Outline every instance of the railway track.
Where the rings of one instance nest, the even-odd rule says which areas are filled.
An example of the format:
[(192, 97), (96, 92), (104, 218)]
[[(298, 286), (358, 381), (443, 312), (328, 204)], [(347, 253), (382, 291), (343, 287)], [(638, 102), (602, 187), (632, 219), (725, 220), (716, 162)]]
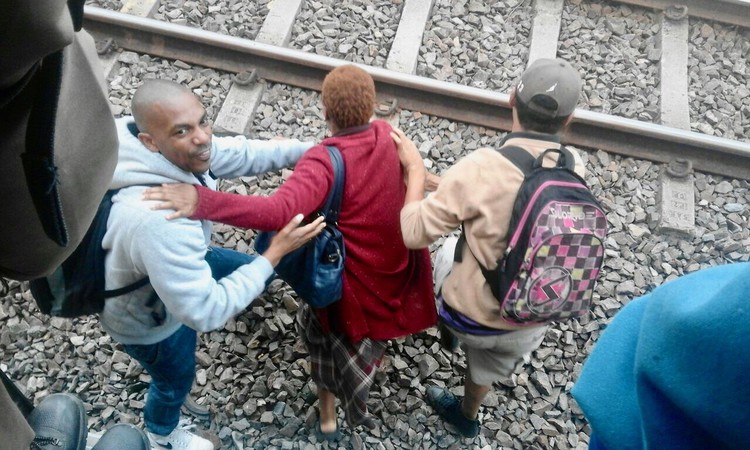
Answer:
[[(582, 109), (577, 110), (570, 130), (566, 137), (568, 143), (588, 148), (602, 149), (617, 154), (664, 163), (680, 158), (689, 159), (696, 170), (750, 180), (750, 140), (741, 141), (712, 136), (690, 130), (691, 119), (688, 115), (688, 80), (686, 23), (689, 15), (745, 27), (750, 25), (750, 2), (743, 0), (704, 2), (695, 0), (687, 2), (687, 8), (669, 6), (665, 1), (630, 0), (623, 3), (667, 9), (657, 14), (661, 17), (660, 101), (659, 124)], [(139, 2), (141, 10), (129, 14), (86, 6), (85, 27), (100, 39), (113, 39), (119, 48), (232, 72), (254, 70), (257, 76), (270, 81), (317, 90), (328, 70), (348, 61), (286, 47), (290, 39), (296, 11), (300, 9), (300, 0), (276, 0), (254, 41), (143, 17), (155, 11), (155, 6)], [(434, 0), (406, 0), (394, 42), (384, 67), (366, 66), (375, 79), (381, 99), (384, 103), (411, 110), (495, 129), (508, 130), (511, 122), (508, 94), (415, 75), (419, 56), (419, 45)], [(558, 52), (560, 30), (563, 10), (561, 0), (536, 0), (528, 60), (555, 56)], [(252, 119), (246, 117), (229, 117), (231, 121), (246, 124)], [(749, 105), (744, 120), (750, 122)], [(135, 11), (126, 4), (125, 10)], [(283, 7), (284, 15), (277, 10)]]
[[(606, 207), (611, 229), (606, 243), (608, 256), (590, 316), (552, 326), (541, 348), (512, 377), (495, 386), (482, 412), (482, 434), (470, 442), (456, 439), (423, 401), (425, 385), (440, 384), (455, 390), (462, 385), (463, 353), (450, 355), (440, 349), (434, 329), (389, 343), (388, 357), (371, 395), (372, 411), (382, 424), (372, 432), (342, 427), (345, 437), (338, 447), (359, 449), (436, 448), (586, 450), (590, 429), (569, 392), (589, 351), (620, 306), (659, 285), (696, 270), (750, 259), (750, 183), (699, 172), (684, 186), (669, 186), (677, 194), (695, 194), (693, 234), (677, 238), (658, 231), (660, 166), (649, 162), (688, 156), (698, 170), (747, 179), (747, 143), (696, 133), (696, 119), (685, 121), (685, 114), (696, 106), (683, 103), (678, 116), (662, 111), (664, 91), (658, 88), (657, 102), (647, 104), (633, 117), (605, 115), (607, 108), (594, 105), (590, 89), (585, 92), (569, 139), (580, 146), (605, 150), (587, 152), (587, 181)], [(343, 33), (334, 33), (331, 17), (316, 17), (312, 28), (309, 23), (312, 5), (337, 5), (331, 0), (256, 0), (165, 0), (161, 6), (149, 1), (96, 0), (130, 13), (87, 7), (86, 26), (101, 42), (113, 38), (116, 51), (101, 55), (110, 74), (110, 98), (118, 112), (126, 112), (131, 94), (145, 77), (156, 76), (183, 82), (201, 94), (209, 112), (219, 125), (265, 139), (277, 135), (306, 139), (321, 139), (326, 131), (315, 93), (324, 74), (344, 58), (329, 51), (353, 44)], [(589, 64), (610, 56), (593, 54), (587, 60), (574, 53), (586, 37), (601, 38), (621, 24), (612, 22), (592, 31), (573, 30), (586, 25), (587, 15), (615, 4), (592, 0), (500, 0), (493, 2), (462, 0), (348, 0), (339, 6), (363, 9), (363, 16), (382, 6), (420, 20), (409, 25), (391, 17), (387, 27), (392, 41), (407, 29), (417, 46), (374, 48), (370, 63), (358, 53), (346, 56), (367, 68), (377, 80), (383, 104), (405, 109), (394, 118), (421, 144), (426, 163), (439, 172), (478, 146), (496, 146), (511, 121), (503, 84), (515, 81), (511, 74), (536, 56), (555, 51), (576, 62), (590, 83), (601, 75)], [(195, 397), (211, 409), (212, 419), (198, 426), (221, 449), (293, 449), (328, 448), (313, 437), (315, 415), (306, 359), (292, 322), (297, 302), (288, 288), (277, 282), (247, 311), (230, 320), (223, 329), (200, 335)], [(51, 392), (76, 392), (87, 405), (91, 444), (114, 422), (130, 422), (140, 425), (148, 378), (101, 329), (95, 317), (67, 321), (44, 316), (37, 310), (25, 285), (14, 282), (0, 285), (0, 357), (14, 380), (37, 400)], [(435, 48), (455, 39), (448, 25), (462, 23), (481, 28), (488, 22), (446, 13), (446, 6), (461, 5), (467, 10), (491, 5), (489, 17), (501, 13), (514, 20), (528, 14), (528, 23), (507, 30), (525, 30), (527, 35), (512, 68), (489, 65), (498, 75), (478, 84), (477, 72), (471, 77), (459, 77), (462, 62), (453, 61), (453, 76), (441, 78), (440, 61), (431, 61)], [(694, 50), (710, 29), (735, 29), (749, 17), (747, 1), (720, 2), (701, 14), (702, 1), (689, 4), (688, 47)], [(244, 194), (267, 194), (286, 176), (282, 173), (222, 182), (222, 190)], [(245, 9), (257, 13), (252, 23), (226, 25), (229, 32), (217, 33), (184, 25), (204, 26), (200, 19)], [(216, 224), (213, 244), (247, 252), (253, 232)], [(663, 27), (660, 11), (642, 13), (643, 2), (631, 1), (633, 13), (626, 20), (656, 20), (643, 26)], [(702, 21), (723, 8), (739, 8), (722, 14), (738, 23), (703, 27)], [(728, 62), (714, 54), (718, 67), (750, 61), (750, 34), (744, 31), (744, 56)], [(255, 68), (261, 83), (230, 75)], [(686, 83), (685, 95), (692, 96), (694, 81), (669, 81), (670, 88)], [(650, 30), (636, 35), (642, 44), (658, 42)], [(647, 68), (659, 76), (662, 50)], [(335, 43), (322, 45), (312, 30), (320, 24), (320, 34)], [(637, 79), (636, 64), (617, 76)], [(624, 87), (604, 72), (600, 78), (620, 89)], [(433, 44), (413, 35), (435, 35)], [(340, 30), (353, 26), (341, 18)], [(545, 35), (559, 21), (559, 31)], [(599, 96), (604, 103), (620, 98)], [(613, 47), (625, 59), (631, 54)], [(696, 72), (691, 60), (685, 70)], [(747, 76), (738, 85), (747, 86)]]

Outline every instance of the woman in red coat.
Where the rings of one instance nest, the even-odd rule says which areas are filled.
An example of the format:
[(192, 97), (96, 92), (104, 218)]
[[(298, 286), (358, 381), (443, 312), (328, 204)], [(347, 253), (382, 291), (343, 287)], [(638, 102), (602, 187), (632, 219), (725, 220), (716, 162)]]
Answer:
[(344, 237), (346, 255), (342, 299), (326, 308), (313, 310), (305, 304), (298, 315), (298, 329), (310, 353), (312, 377), (318, 388), (320, 419), (318, 431), (323, 439), (336, 439), (339, 435), (336, 422), (335, 397), (339, 398), (350, 426), (363, 425), (372, 428), (376, 424), (367, 413), (366, 402), (376, 369), (380, 363), (388, 340), (414, 333), (434, 325), (436, 318), (429, 253), (426, 249), (410, 250), (405, 247), (401, 234), (399, 213), (404, 201), (405, 187), (396, 145), (391, 137), (392, 128), (384, 121), (369, 122), (375, 103), (374, 82), (368, 73), (352, 64), (333, 69), (324, 80), (322, 94), (325, 117), (332, 136), (306, 152), (287, 181), (271, 197), (243, 196), (213, 191), (192, 185), (170, 185), (148, 190), (146, 199), (165, 200), (160, 207), (177, 209), (173, 217), (188, 216), (195, 219), (208, 219), (236, 226), (265, 230), (279, 230), (299, 211), (308, 216), (320, 209), (333, 185), (333, 168), (325, 146), (335, 146), (341, 151), (345, 168), (346, 180), (338, 225)]

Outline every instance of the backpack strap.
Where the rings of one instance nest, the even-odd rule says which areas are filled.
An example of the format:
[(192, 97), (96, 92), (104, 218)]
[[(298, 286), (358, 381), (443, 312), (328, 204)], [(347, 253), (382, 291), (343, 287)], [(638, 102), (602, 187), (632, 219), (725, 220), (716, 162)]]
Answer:
[(111, 290), (105, 290), (103, 293), (104, 298), (112, 298), (120, 296), (140, 288), (148, 284), (150, 281), (149, 276), (144, 278), (126, 286), (117, 289)]
[[(499, 153), (512, 162), (515, 166), (519, 168), (524, 175), (526, 175), (534, 169), (536, 160), (529, 152), (522, 148), (517, 146), (504, 146), (497, 150)], [(458, 239), (454, 256), (454, 262), (462, 262), (462, 255), (463, 247), (466, 243), (465, 233), (463, 229), (463, 222), (462, 224), (462, 231)]]
[(504, 146), (499, 149), (498, 152), (520, 169), (523, 174), (525, 175), (529, 173), (534, 169), (536, 160), (527, 150), (517, 146)]
[(326, 146), (332, 163), (334, 180), (332, 189), (329, 193), (322, 209), (321, 210), (325, 216), (327, 222), (337, 223), (339, 217), (345, 180), (345, 170), (342, 157), (340, 152), (336, 147), (330, 146)]
[(562, 145), (559, 149), (551, 148), (544, 151), (536, 160), (535, 167), (540, 167), (544, 158), (545, 158), (548, 153), (558, 153), (556, 168), (563, 168), (569, 171), (574, 172), (575, 166), (575, 158), (571, 151)]
[[(536, 158), (523, 148), (516, 146), (504, 146), (497, 150), (502, 155), (514, 164), (525, 176), (537, 168), (542, 166), (542, 162), (548, 153), (558, 153), (557, 163), (556, 168), (564, 168), (574, 173), (575, 161), (573, 154), (565, 147), (561, 145), (559, 149), (551, 148), (544, 151), (541, 155)], [(457, 242), (454, 257), (454, 262), (462, 262), (462, 254), (463, 246), (467, 244), (464, 231), (462, 230)], [(483, 272), (486, 269), (482, 268)]]
[[(123, 287), (111, 290), (106, 290), (102, 293), (104, 298), (112, 298), (120, 296), (140, 288), (148, 284), (150, 281), (149, 277), (144, 277), (144, 278)], [(116, 189), (112, 189), (107, 191), (103, 200), (111, 202), (113, 197), (122, 189), (120, 188)], [(149, 183), (144, 185), (151, 187), (160, 186), (160, 184)], [(105, 222), (104, 226), (106, 226)]]
[(553, 148), (546, 149), (542, 154), (535, 158), (527, 151), (520, 147), (514, 146), (506, 146), (499, 149), (498, 151), (520, 169), (523, 174), (526, 175), (535, 169), (542, 166), (542, 162), (549, 152), (558, 154), (556, 167), (566, 169), (573, 172), (575, 168), (575, 158), (571, 151), (564, 146), (561, 145), (559, 149)]

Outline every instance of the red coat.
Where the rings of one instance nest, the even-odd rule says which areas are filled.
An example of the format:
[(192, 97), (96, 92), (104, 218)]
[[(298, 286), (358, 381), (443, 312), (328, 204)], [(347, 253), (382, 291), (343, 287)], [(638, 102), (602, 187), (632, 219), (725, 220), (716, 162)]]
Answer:
[(437, 319), (434, 298), (429, 253), (426, 249), (410, 250), (405, 247), (400, 228), (400, 213), (405, 195), (405, 186), (396, 146), (390, 135), (391, 127), (384, 121), (375, 121), (368, 125), (343, 131), (307, 151), (298, 162), (293, 173), (274, 194), (268, 197), (244, 196), (218, 192), (199, 187), (199, 206), (193, 218), (209, 219), (241, 227), (268, 230), (279, 230), (296, 214), (310, 215), (322, 206), (333, 182), (332, 166), (325, 145), (336, 146), (340, 151), (344, 161), (346, 177), (339, 227), (344, 236), (346, 255), (342, 300), (329, 307), (318, 311), (323, 327), (344, 334), (353, 342), (366, 338), (385, 340), (414, 333), (434, 325)]

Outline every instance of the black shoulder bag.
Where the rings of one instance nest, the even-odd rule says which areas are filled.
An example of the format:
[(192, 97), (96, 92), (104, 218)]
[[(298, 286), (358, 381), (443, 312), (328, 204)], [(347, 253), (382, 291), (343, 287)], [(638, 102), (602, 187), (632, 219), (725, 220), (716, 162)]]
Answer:
[[(327, 146), (332, 163), (334, 175), (333, 187), (319, 213), (325, 217), (326, 227), (311, 242), (284, 256), (275, 269), (278, 276), (292, 287), (299, 296), (313, 308), (324, 308), (341, 299), (342, 291), (345, 253), (343, 237), (337, 225), (342, 201), (345, 176), (343, 161), (338, 148)], [(275, 232), (261, 232), (256, 236), (255, 246), (256, 252), (261, 253), (267, 249)]]

